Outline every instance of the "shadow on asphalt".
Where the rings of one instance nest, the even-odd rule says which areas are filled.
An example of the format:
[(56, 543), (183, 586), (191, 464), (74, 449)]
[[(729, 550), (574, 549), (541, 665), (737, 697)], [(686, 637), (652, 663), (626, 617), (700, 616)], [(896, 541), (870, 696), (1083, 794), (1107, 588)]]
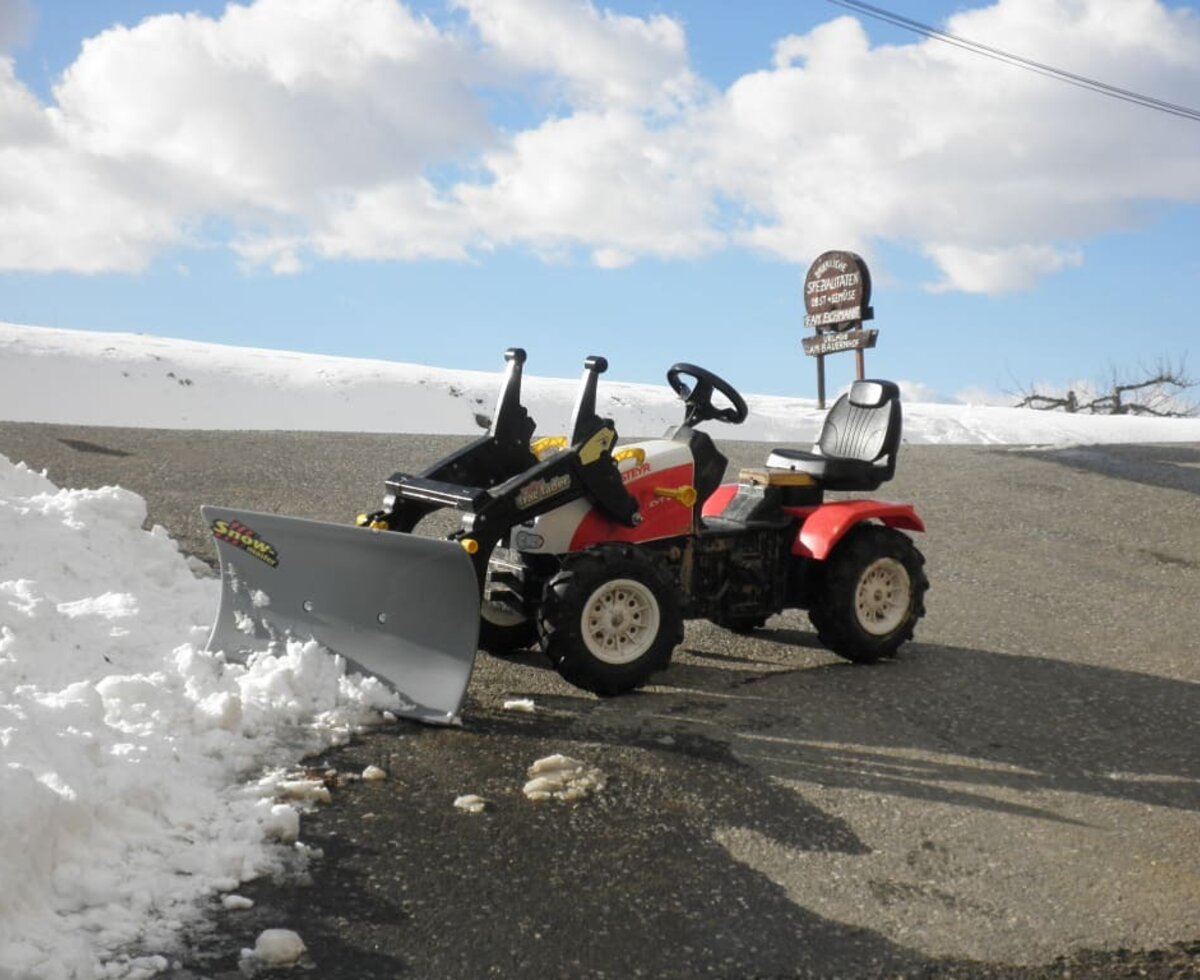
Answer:
[[(1038, 970), (928, 959), (874, 932), (831, 921), (794, 904), (780, 886), (733, 859), (713, 838), (717, 828), (746, 828), (795, 850), (868, 854), (869, 848), (849, 826), (780, 782), (780, 778), (1059, 821), (1055, 813), (994, 798), (991, 790), (1066, 791), (1200, 811), (1200, 766), (1190, 725), (1200, 714), (1200, 687), (1132, 672), (924, 644), (907, 646), (897, 660), (868, 667), (824, 661), (793, 669), (729, 671), (727, 657), (699, 642), (648, 691), (604, 701), (580, 694), (539, 695), (537, 714), (516, 713), (470, 701), (462, 730), (403, 726), (368, 732), (317, 761), (347, 773), (380, 763), (391, 773), (387, 782), (352, 784), (304, 822), (304, 839), (326, 855), (312, 866), (312, 884), (256, 882), (241, 889), (259, 902), (251, 913), (224, 917), (225, 927), (245, 947), (262, 927), (285, 925), (303, 935), (320, 977), (645, 976), (951, 976), (1043, 977)], [(520, 793), (530, 763), (558, 751), (599, 766), (609, 778), (604, 792), (580, 805), (533, 804)], [(803, 630), (761, 630), (765, 665), (772, 645), (808, 646)], [(451, 804), (462, 793), (478, 793), (490, 802), (482, 816), (462, 815)]]
[(1051, 450), (1029, 450), (1026, 455), (1073, 468), (1154, 487), (1180, 490), (1200, 496), (1200, 449), (1187, 445), (1104, 445), (1080, 446)]
[[(903, 648), (898, 659), (866, 667), (833, 661), (793, 671), (749, 677), (741, 688), (771, 693), (771, 702), (760, 702), (743, 727), (742, 757), (752, 755), (782, 777), (986, 808), (1013, 809), (1006, 803), (964, 791), (964, 787), (1067, 791), (1189, 810), (1200, 810), (1200, 753), (1196, 752), (1194, 722), (1200, 715), (1200, 685), (1133, 672), (1046, 659), (916, 643)], [(670, 671), (673, 687), (704, 689), (706, 668), (676, 665)], [(764, 630), (761, 638), (795, 644), (810, 636), (802, 631)]]

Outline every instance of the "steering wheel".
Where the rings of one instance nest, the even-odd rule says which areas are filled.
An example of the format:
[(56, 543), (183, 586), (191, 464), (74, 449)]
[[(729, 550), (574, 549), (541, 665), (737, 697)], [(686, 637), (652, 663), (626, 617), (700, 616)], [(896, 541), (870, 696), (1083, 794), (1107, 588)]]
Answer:
[[(687, 410), (683, 424), (689, 427), (709, 419), (713, 419), (733, 424), (741, 424), (748, 416), (748, 407), (742, 395), (727, 382), (712, 372), (693, 364), (680, 362), (674, 365), (667, 371), (667, 381), (676, 394), (683, 400)], [(713, 405), (713, 392), (718, 393), (730, 403), (730, 407), (718, 408)], [(693, 380), (693, 385), (684, 381), (685, 377)]]

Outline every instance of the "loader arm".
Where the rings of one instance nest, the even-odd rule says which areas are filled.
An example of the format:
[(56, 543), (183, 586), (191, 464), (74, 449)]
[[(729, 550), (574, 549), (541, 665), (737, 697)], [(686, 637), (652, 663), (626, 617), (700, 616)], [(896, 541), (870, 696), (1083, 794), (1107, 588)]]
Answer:
[[(487, 433), (447, 456), (421, 473), (419, 479), (484, 488), (490, 488), (524, 472), (538, 462), (530, 447), (530, 442), (537, 425), (521, 403), (521, 388), (526, 352), (520, 348), (509, 348), (505, 353), (506, 369), (491, 424)], [(394, 483), (411, 478), (397, 471), (386, 483), (389, 495), (383, 511), (372, 515), (361, 522), (368, 524), (377, 521), (391, 530), (409, 532), (428, 514), (439, 507), (454, 505), (410, 497), (397, 507)]]
[(595, 418), (580, 428), (581, 438), (575, 445), (544, 460), (495, 487), (489, 488), (452, 483), (421, 476), (395, 475), (387, 484), (394, 497), (393, 513), (428, 512), (445, 506), (465, 512), (462, 529), (450, 537), (460, 542), (473, 562), (481, 590), (492, 551), (515, 527), (583, 496), (611, 519), (632, 527), (639, 522), (637, 501), (626, 490), (611, 451), (618, 437), (611, 420)]

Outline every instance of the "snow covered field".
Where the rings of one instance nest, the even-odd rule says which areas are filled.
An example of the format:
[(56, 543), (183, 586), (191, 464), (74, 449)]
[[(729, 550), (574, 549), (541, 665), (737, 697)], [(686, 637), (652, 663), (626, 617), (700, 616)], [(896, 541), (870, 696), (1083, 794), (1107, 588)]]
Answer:
[[(479, 434), (478, 414), (490, 419), (504, 364), (500, 347), (496, 351), (494, 372), (462, 372), (398, 363), (231, 347), (137, 335), (33, 328), (0, 323), (0, 420), (141, 427)], [(974, 444), (1041, 444), (1200, 441), (1200, 420), (1071, 415), (989, 405), (929, 404), (905, 398), (905, 440), (911, 443)], [(710, 425), (715, 437), (782, 443), (812, 441), (822, 418), (814, 399), (753, 395), (753, 379), (729, 378), (746, 396), (751, 415), (741, 427)], [(642, 385), (619, 382), (623, 365), (613, 362), (599, 387), (598, 412), (613, 418), (621, 436), (657, 435), (680, 420), (679, 402), (666, 384)], [(561, 432), (569, 420), (579, 380), (537, 377), (537, 350), (529, 350), (522, 398), (543, 434)], [(798, 386), (813, 387), (815, 369), (796, 351)], [(580, 365), (586, 355), (605, 352), (579, 349)], [(721, 374), (721, 364), (703, 364)]]
[[(376, 682), (346, 675), (339, 662), (314, 645), (291, 644), (285, 654), (235, 666), (202, 651), (217, 599), (217, 582), (200, 574), (160, 527), (144, 532), (145, 504), (123, 488), (59, 489), (18, 461), (0, 455), (0, 947), (0, 978), (146, 977), (168, 966), (177, 934), (208, 900), (221, 896), (233, 908), (239, 883), (270, 870), (304, 849), (299, 798), (316, 791), (287, 770), (304, 752), (345, 739), (358, 725), (387, 723), (394, 696)], [(96, 334), (0, 325), (0, 420), (159, 427), (317, 429), (478, 433), (476, 414), (490, 415), (501, 363), (494, 374), (462, 374), (408, 365), (239, 349), (121, 334)], [(906, 403), (906, 438), (911, 442), (1043, 444), (1200, 441), (1200, 421), (1070, 416), (1004, 408)], [(678, 420), (678, 404), (667, 388), (602, 382), (600, 409), (629, 434), (656, 433)], [(810, 400), (750, 397), (751, 420), (736, 436), (782, 442), (812, 440), (821, 416)], [(561, 429), (569, 415), (577, 381), (529, 378), (525, 400), (535, 418)]]

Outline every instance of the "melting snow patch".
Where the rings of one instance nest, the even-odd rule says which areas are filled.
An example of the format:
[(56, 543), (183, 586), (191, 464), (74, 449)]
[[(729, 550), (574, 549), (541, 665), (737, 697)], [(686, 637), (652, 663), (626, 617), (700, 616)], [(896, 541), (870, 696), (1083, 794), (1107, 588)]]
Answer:
[(222, 906), (227, 910), (245, 910), (253, 907), (254, 901), (247, 897), (235, 894), (230, 894), (222, 897)]
[(306, 947), (298, 934), (291, 930), (283, 929), (267, 929), (258, 936), (253, 950), (242, 951), (267, 966), (283, 966), (293, 964), (299, 961), (306, 951)]
[(503, 704), (504, 710), (528, 713), (535, 713), (536, 709), (534, 701), (528, 698), (506, 700)]
[(369, 765), (364, 770), (361, 776), (362, 781), (381, 781), (387, 778), (386, 772), (380, 767), (373, 765)]
[(604, 788), (607, 779), (601, 771), (569, 756), (555, 754), (535, 761), (528, 770), (529, 780), (522, 790), (529, 800), (540, 801), (554, 798), (566, 802), (579, 801)]
[(331, 795), (328, 788), (322, 780), (314, 779), (298, 779), (296, 780), (286, 780), (278, 783), (275, 790), (277, 797), (283, 800), (292, 800), (304, 802), (331, 803)]
[(483, 812), (486, 807), (486, 801), (480, 796), (473, 794), (465, 794), (457, 797), (454, 801), (454, 807), (466, 813), (475, 814)]

